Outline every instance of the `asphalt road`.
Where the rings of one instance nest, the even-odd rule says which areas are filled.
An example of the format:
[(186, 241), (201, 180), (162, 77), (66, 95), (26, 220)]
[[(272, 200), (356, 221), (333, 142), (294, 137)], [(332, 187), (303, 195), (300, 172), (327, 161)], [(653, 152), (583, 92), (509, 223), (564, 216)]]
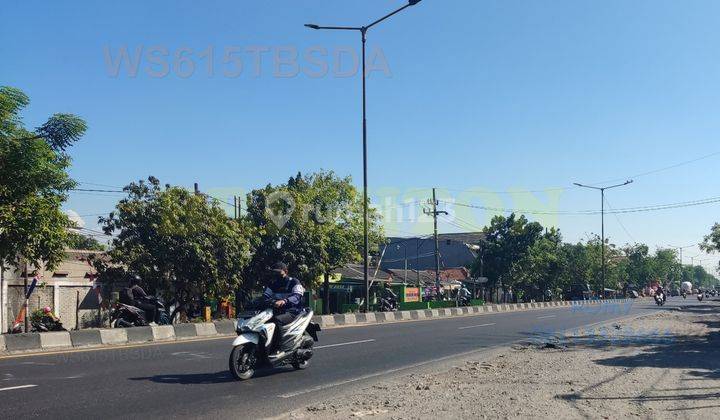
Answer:
[[(254, 418), (278, 415), (291, 409), (353, 389), (384, 377), (410, 372), (413, 368), (527, 339), (541, 339), (546, 334), (659, 310), (649, 299), (630, 304), (595, 306), (583, 308), (558, 308), (367, 326), (323, 330), (310, 368), (303, 371), (284, 368), (258, 372), (257, 377), (245, 382), (234, 382), (227, 369), (232, 338), (53, 354), (0, 359), (0, 418), (59, 417), (69, 418), (192, 417), (219, 417)], [(663, 309), (699, 303), (694, 299), (671, 298)]]

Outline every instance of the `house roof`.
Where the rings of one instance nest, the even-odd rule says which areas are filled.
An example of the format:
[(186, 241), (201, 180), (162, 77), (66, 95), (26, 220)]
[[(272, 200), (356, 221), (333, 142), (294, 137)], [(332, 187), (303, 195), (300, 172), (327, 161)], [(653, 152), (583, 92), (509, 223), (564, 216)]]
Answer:
[[(419, 270), (420, 284), (434, 284), (435, 279), (434, 272), (430, 272), (423, 270)], [(403, 269), (386, 269), (386, 271), (392, 274), (395, 282), (400, 282), (404, 281), (406, 271)], [(416, 284), (418, 277), (418, 270), (407, 269), (407, 283), (412, 284)]]
[(447, 268), (440, 271), (440, 276), (441, 280), (449, 280), (462, 281), (466, 280), (470, 278), (470, 274), (468, 269), (464, 267), (460, 267), (456, 268)]
[[(364, 280), (364, 266), (359, 264), (348, 264), (338, 269), (334, 270), (334, 273), (340, 274), (342, 278), (347, 279), (360, 280)], [(389, 277), (388, 273), (382, 270), (379, 270), (375, 267), (370, 266), (368, 270), (369, 278), (373, 279), (374, 278), (378, 280), (387, 280)], [(377, 274), (375, 274), (376, 270), (377, 270)]]
[(451, 240), (464, 243), (471, 244), (476, 244), (480, 242), (485, 236), (483, 232), (461, 232), (459, 233), (450, 233), (438, 234), (438, 240)]

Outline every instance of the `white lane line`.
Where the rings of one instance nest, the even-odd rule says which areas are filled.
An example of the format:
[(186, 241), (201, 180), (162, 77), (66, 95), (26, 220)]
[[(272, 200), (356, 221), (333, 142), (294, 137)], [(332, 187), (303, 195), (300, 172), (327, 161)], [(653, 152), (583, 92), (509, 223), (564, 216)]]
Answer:
[(16, 386), (12, 387), (0, 388), (0, 391), (6, 391), (20, 389), (36, 387), (38, 385), (28, 384), (30, 385), (26, 385)]
[(471, 326), (459, 327), (458, 330), (462, 330), (472, 328), (489, 326), (496, 325), (496, 323), (486, 323), (488, 324), (473, 325)]
[(546, 315), (548, 316), (543, 316), (536, 318), (538, 319), (542, 319), (553, 318), (557, 316), (555, 315)]
[(318, 346), (312, 347), (315, 349), (329, 348), (343, 346), (373, 342), (377, 340), (373, 339), (369, 339), (367, 340), (363, 340), (350, 342), (334, 344), (328, 345)]

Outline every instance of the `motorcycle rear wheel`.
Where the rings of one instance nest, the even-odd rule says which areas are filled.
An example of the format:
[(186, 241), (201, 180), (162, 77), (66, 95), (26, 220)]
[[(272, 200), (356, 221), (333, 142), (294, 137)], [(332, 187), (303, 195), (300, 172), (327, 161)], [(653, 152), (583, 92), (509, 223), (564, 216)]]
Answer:
[[(296, 357), (291, 363), (292, 367), (297, 370), (303, 370), (310, 366), (310, 360), (308, 359), (302, 361), (298, 361)], [(312, 350), (314, 343), (312, 337), (306, 332), (304, 335), (305, 344), (300, 348)]]
[(234, 347), (230, 355), (229, 362), (229, 369), (231, 373), (236, 380), (247, 380), (254, 376), (256, 359), (255, 358), (253, 345), (245, 344)]

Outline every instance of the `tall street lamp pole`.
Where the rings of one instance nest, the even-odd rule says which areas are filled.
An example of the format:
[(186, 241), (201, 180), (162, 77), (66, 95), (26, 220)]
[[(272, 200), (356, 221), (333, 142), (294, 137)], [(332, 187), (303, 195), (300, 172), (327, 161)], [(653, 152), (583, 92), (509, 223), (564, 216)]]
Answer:
[(601, 293), (604, 297), (605, 291), (606, 270), (605, 251), (604, 219), (604, 195), (606, 190), (623, 186), (630, 184), (634, 181), (633, 180), (629, 180), (621, 184), (613, 185), (605, 187), (601, 187), (586, 185), (578, 183), (574, 183), (575, 186), (597, 190), (601, 191), (601, 262), (602, 270), (601, 279), (602, 289)]
[(363, 136), (363, 242), (363, 258), (365, 290), (365, 311), (369, 313), (370, 286), (368, 272), (368, 251), (369, 247), (368, 234), (368, 198), (367, 175), (367, 130), (366, 107), (366, 35), (368, 30), (385, 20), (409, 7), (416, 5), (423, 0), (409, 0), (406, 5), (373, 22), (366, 26), (357, 27), (337, 26), (322, 26), (314, 24), (305, 24), (306, 27), (316, 30), (333, 30), (356, 31), (361, 34), (362, 50), (362, 116), (363, 124), (362, 130)]

